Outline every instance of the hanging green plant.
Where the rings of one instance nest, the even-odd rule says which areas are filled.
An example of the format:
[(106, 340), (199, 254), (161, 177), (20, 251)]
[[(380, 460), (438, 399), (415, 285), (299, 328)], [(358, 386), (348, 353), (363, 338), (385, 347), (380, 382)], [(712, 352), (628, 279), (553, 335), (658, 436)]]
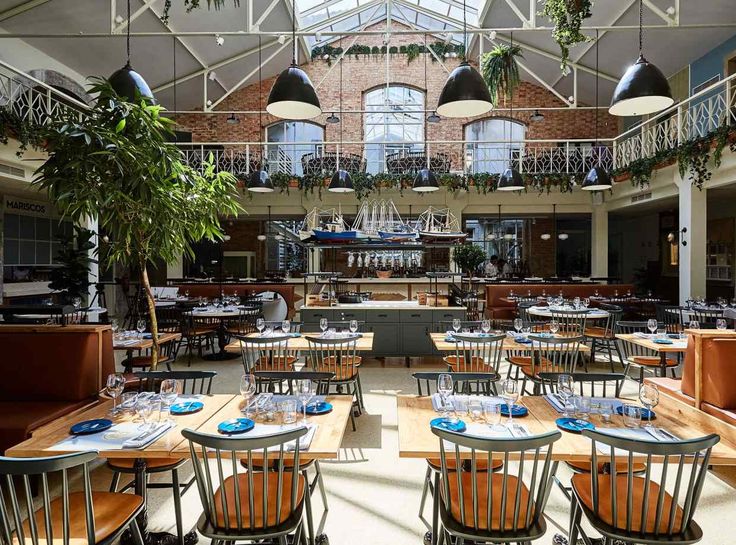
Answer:
[(569, 48), (577, 44), (589, 41), (592, 39), (581, 32), (583, 21), (592, 15), (593, 0), (545, 0), (544, 6), (541, 15), (547, 16), (554, 24), (552, 35), (560, 48), (561, 56), (561, 69), (566, 73), (569, 56)]
[(490, 51), (482, 56), (481, 61), (481, 73), (489, 89), (492, 101), (495, 107), (498, 105), (499, 99), (503, 94), (506, 98), (511, 98), (515, 90), (520, 84), (520, 78), (518, 64), (516, 60), (517, 57), (523, 58), (522, 49), (517, 45), (513, 45), (499, 44)]

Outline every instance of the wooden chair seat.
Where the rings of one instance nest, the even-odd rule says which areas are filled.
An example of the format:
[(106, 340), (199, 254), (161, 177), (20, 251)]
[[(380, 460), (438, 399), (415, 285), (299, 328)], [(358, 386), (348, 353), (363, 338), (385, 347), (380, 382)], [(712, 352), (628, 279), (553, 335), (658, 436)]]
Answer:
[[(152, 458), (150, 459), (146, 459), (146, 467), (147, 471), (167, 471), (186, 462), (186, 458)], [(134, 470), (135, 458), (114, 458), (107, 460), (107, 466), (116, 471), (125, 472), (131, 472)]]
[(316, 369), (317, 372), (323, 372), (334, 373), (333, 381), (346, 381), (354, 379), (358, 374), (358, 368), (362, 362), (362, 356), (351, 356), (343, 355), (338, 362), (335, 356), (325, 357), (320, 365)]
[[(292, 496), (292, 473), (283, 473), (280, 504), (277, 505), (279, 485), (279, 472), (268, 472), (266, 476), (268, 491), (268, 503), (266, 512), (268, 516), (264, 517), (264, 479), (261, 472), (257, 475), (242, 473), (237, 474), (237, 485), (234, 476), (228, 477), (214, 493), (214, 500), (215, 510), (214, 519), (218, 528), (227, 529), (223, 507), (223, 495), (227, 505), (228, 523), (230, 528), (238, 528), (238, 504), (235, 494), (235, 487), (239, 486), (241, 527), (249, 528), (251, 524), (248, 499), (251, 494), (248, 480), (253, 477), (254, 518), (253, 527), (260, 529), (277, 526), (277, 513), (281, 513), (279, 524), (289, 519), (293, 513), (290, 508)], [(303, 475), (298, 475), (297, 490), (297, 496), (294, 501), (295, 509), (299, 507), (304, 499), (305, 481)]]
[(299, 359), (295, 356), (288, 355), (290, 356), (261, 356), (256, 363), (255, 371), (280, 371), (293, 370), (293, 365)]
[[(139, 495), (103, 492), (92, 492), (92, 501), (94, 508), (95, 544), (103, 541), (113, 535), (133, 517), (143, 504), (143, 498)], [(69, 493), (70, 528), (69, 526), (70, 545), (88, 545), (86, 520), (85, 515), (85, 500), (83, 492)], [(63, 543), (63, 501), (61, 497), (50, 502), (53, 543)], [(46, 543), (46, 532), (43, 507), (34, 513), (39, 539), (40, 543)], [(30, 524), (28, 518), (23, 522), (24, 532), (24, 545), (32, 545), (33, 541), (30, 532)], [(21, 541), (16, 536), (13, 540), (13, 544), (21, 545)]]
[(490, 366), (479, 356), (475, 356), (471, 357), (470, 364), (466, 364), (464, 356), (449, 355), (444, 357), (443, 360), (450, 368), (452, 372), (487, 372), (490, 370)]
[[(631, 526), (631, 532), (642, 532), (642, 510), (644, 501), (645, 485), (646, 479), (634, 476), (630, 493), (626, 476), (616, 477), (616, 499), (617, 521), (613, 520), (611, 496), (608, 492), (611, 488), (611, 475), (598, 475), (598, 482), (599, 490), (606, 492), (599, 494), (598, 518), (607, 524), (615, 528), (625, 530), (626, 523), (627, 503), (630, 496), (633, 504)], [(573, 476), (571, 481), (574, 492), (581, 502), (589, 511), (594, 512), (591, 482), (592, 477), (590, 473), (580, 473)], [(655, 533), (657, 498), (661, 488), (657, 483), (650, 481), (647, 508), (645, 533)], [(657, 530), (661, 533), (668, 533), (669, 512), (672, 506), (672, 496), (665, 491), (663, 513)], [(673, 531), (678, 532), (682, 529), (683, 513), (679, 505), (676, 508), (675, 521)]]
[(209, 326), (201, 325), (196, 325), (187, 331), (187, 336), (194, 337), (201, 336), (214, 335), (218, 329), (216, 325)]
[[(427, 462), (432, 469), (436, 471), (441, 471), (441, 462), (440, 458), (427, 458)], [(491, 459), (491, 471), (497, 471), (503, 468), (503, 460), (497, 459)], [(476, 462), (476, 471), (488, 471), (488, 461), (479, 459)], [(446, 464), (447, 462), (448, 471), (456, 471), (457, 469), (456, 459), (448, 458)], [(470, 460), (461, 460), (461, 468), (466, 471), (471, 471)]]
[[(302, 471), (309, 468), (314, 463), (313, 459), (304, 458), (300, 457), (299, 470)], [(252, 466), (255, 471), (263, 471), (264, 463), (263, 465), (263, 460), (252, 460)], [(268, 467), (269, 471), (278, 471), (278, 460), (269, 460)], [(284, 459), (284, 471), (291, 470), (293, 467), (293, 459)], [(241, 465), (246, 468), (248, 467), (248, 461), (245, 459), (241, 459)]]
[(591, 338), (613, 340), (616, 338), (607, 328), (595, 326), (585, 327), (584, 335)]
[(520, 366), (522, 373), (528, 378), (538, 380), (542, 380), (539, 376), (539, 372), (546, 373), (563, 373), (567, 372), (563, 366), (554, 365), (550, 362), (545, 362), (543, 367), (540, 365), (538, 365), (533, 369), (532, 365), (526, 366)]
[[(142, 367), (140, 368), (150, 367), (152, 364), (152, 359), (150, 355), (140, 356), (135, 356), (125, 361), (126, 367)], [(171, 361), (168, 356), (163, 356), (159, 354), (158, 362), (157, 365), (164, 364)]]
[[(503, 474), (485, 472), (476, 474), (476, 483), (478, 494), (478, 503), (474, 511), (472, 498), (473, 476), (472, 472), (461, 472), (460, 485), (463, 491), (465, 519), (465, 527), (473, 528), (477, 522), (478, 529), (487, 530), (488, 490), (490, 484), (492, 501), (491, 524), (491, 530), (501, 530), (501, 514)], [(513, 527), (515, 498), (517, 493), (518, 479), (512, 475), (508, 475), (505, 503), (506, 507), (505, 514), (504, 529), (509, 530)], [(450, 499), (450, 515), (459, 524), (463, 524), (460, 509), (460, 489), (454, 473), (448, 480)], [(520, 491), (521, 505), (528, 506), (529, 490), (522, 481)], [(524, 528), (527, 523), (527, 509), (521, 509), (518, 516), (518, 528)], [(534, 516), (533, 509), (529, 516)], [(442, 491), (444, 495), (444, 485)]]
[[(661, 367), (661, 358), (658, 356), (635, 356), (631, 358), (632, 362), (638, 365), (648, 367)], [(667, 358), (666, 363), (666, 367), (675, 367), (679, 364), (675, 360)]]
[[(577, 473), (589, 473), (591, 469), (591, 460), (586, 461), (567, 461), (566, 464)], [(627, 473), (628, 469), (628, 462), (625, 461), (621, 462), (617, 462), (615, 470), (617, 474), (622, 473)], [(642, 473), (646, 471), (646, 463), (633, 463), (633, 473)], [(608, 467), (611, 465), (604, 462), (599, 462), (597, 465), (597, 471), (601, 474), (608, 472)]]
[[(520, 367), (526, 367), (531, 368), (532, 364), (532, 356), (512, 356), (507, 359), (511, 364)], [(540, 358), (540, 363), (546, 366), (552, 365), (551, 361), (546, 358)]]

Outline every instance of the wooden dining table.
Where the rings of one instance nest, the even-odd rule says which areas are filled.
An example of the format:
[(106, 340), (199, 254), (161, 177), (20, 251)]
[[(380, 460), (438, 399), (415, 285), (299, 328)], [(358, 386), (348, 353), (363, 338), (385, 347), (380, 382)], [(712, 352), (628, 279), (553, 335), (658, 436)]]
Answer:
[[(441, 352), (455, 352), (461, 344), (459, 343), (446, 340), (447, 333), (437, 332), (428, 333), (436, 349)], [(502, 350), (507, 351), (525, 351), (530, 352), (534, 349), (532, 344), (522, 343), (517, 342), (513, 337), (506, 336), (502, 343)], [(578, 350), (581, 353), (590, 353), (590, 347), (580, 343)], [(553, 344), (545, 345), (545, 350), (555, 350), (555, 345)]]
[[(126, 357), (123, 361), (122, 364), (127, 372), (132, 372), (132, 369), (127, 364), (132, 358), (134, 352), (151, 349), (153, 346), (153, 340), (149, 337), (143, 337), (135, 339), (128, 339), (129, 342), (113, 341), (113, 349), (117, 351), (126, 351)], [(159, 333), (158, 340), (159, 345), (178, 340), (181, 338), (181, 333)]]
[[(307, 337), (321, 338), (320, 332), (302, 332), (299, 336), (291, 337), (288, 342), (288, 350), (298, 352), (309, 352), (309, 343)], [(370, 332), (360, 333), (361, 337), (357, 339), (355, 348), (357, 352), (370, 352), (373, 348), (374, 333)], [(242, 342), (237, 339), (227, 344), (225, 348), (228, 352), (241, 353)], [(258, 333), (252, 333), (245, 336), (253, 338), (261, 338)]]
[[(656, 418), (652, 423), (682, 439), (698, 438), (715, 432), (721, 436), (721, 440), (712, 450), (711, 465), (736, 466), (736, 432), (732, 426), (669, 396), (661, 396), (659, 404), (655, 408)], [(440, 415), (432, 407), (431, 397), (426, 396), (402, 395), (397, 397), (399, 448), (399, 456), (403, 458), (440, 458), (439, 438), (431, 432), (430, 421)], [(540, 434), (558, 429), (555, 421), (562, 416), (543, 396), (524, 396), (516, 404), (528, 408), (528, 415), (524, 417), (515, 417), (514, 421), (526, 426), (531, 434)], [(556, 461), (589, 461), (591, 456), (591, 441), (582, 435), (561, 430), (562, 436), (553, 446), (552, 459)], [(614, 413), (610, 424), (604, 423), (599, 415), (591, 415), (590, 419), (597, 429), (623, 428), (622, 417)], [(635, 461), (646, 461), (646, 457), (634, 454)], [(460, 452), (461, 457), (470, 457), (470, 452)], [(471, 419), (463, 414), (462, 419), (470, 423)], [(623, 403), (636, 401), (622, 399)], [(653, 456), (652, 461), (662, 461)]]
[(667, 364), (667, 358), (668, 354), (678, 354), (685, 353), (687, 349), (687, 339), (680, 339), (672, 340), (672, 344), (665, 344), (654, 342), (654, 339), (650, 337), (644, 337), (634, 334), (616, 334), (616, 338), (645, 348), (658, 354), (660, 358), (660, 364), (661, 376), (666, 376)]

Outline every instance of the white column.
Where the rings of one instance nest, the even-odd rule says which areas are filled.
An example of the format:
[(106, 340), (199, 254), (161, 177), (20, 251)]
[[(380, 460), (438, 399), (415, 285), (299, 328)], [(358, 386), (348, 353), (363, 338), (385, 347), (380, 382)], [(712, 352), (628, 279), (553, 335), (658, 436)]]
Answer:
[(596, 277), (605, 277), (609, 276), (608, 271), (608, 211), (602, 204), (593, 206), (591, 218), (591, 276)]
[[(684, 304), (687, 299), (706, 295), (706, 261), (707, 189), (700, 190), (695, 187), (687, 180), (682, 180), (679, 185), (679, 229), (687, 228), (686, 232), (680, 234), (679, 259), (679, 294), (680, 304)], [(686, 245), (682, 245), (682, 241), (686, 241)]]
[(183, 255), (179, 255), (178, 259), (174, 262), (167, 265), (167, 279), (175, 278), (179, 279), (183, 278)]

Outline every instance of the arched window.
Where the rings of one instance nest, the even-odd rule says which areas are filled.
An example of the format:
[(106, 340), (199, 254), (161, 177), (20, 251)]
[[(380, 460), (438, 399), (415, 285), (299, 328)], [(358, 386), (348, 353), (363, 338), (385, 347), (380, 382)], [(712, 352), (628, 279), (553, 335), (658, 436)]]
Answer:
[(296, 175), (303, 175), (303, 164), (302, 159), (305, 155), (321, 153), (324, 141), (324, 128), (316, 123), (297, 121), (284, 121), (266, 127), (267, 155), (268, 171), (272, 173), (278, 172)]
[(493, 118), (476, 121), (465, 126), (465, 139), (467, 143), (466, 166), (466, 171), (473, 173), (488, 173), (495, 174), (503, 172), (511, 161), (518, 170), (525, 133), (525, 126), (521, 123), (503, 118)]
[(365, 93), (365, 116), (364, 120), (365, 148), (365, 155), (367, 162), (367, 171), (371, 173), (386, 172), (386, 158), (407, 151), (424, 151), (424, 113), (425, 95), (422, 91), (404, 86), (392, 85), (388, 87), (384, 86)]

